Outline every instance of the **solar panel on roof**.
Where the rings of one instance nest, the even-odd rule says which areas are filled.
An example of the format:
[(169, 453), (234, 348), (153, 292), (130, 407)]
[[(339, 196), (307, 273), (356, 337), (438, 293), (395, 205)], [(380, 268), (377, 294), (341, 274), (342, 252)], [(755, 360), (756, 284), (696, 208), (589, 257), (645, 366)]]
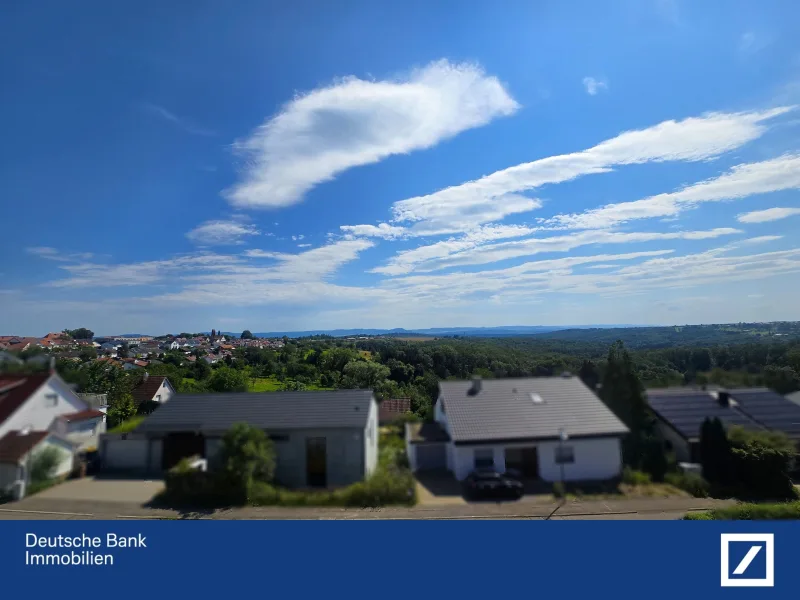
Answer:
[(748, 428), (758, 428), (757, 424), (733, 407), (721, 405), (709, 392), (693, 391), (687, 391), (683, 393), (670, 389), (667, 394), (656, 391), (648, 392), (648, 400), (651, 407), (660, 417), (666, 421), (684, 437), (690, 439), (699, 437), (701, 428), (705, 419), (719, 418), (725, 426), (738, 425)]
[(735, 390), (730, 393), (737, 403), (740, 410), (769, 429), (783, 432), (793, 439), (800, 439), (800, 406), (771, 390)]

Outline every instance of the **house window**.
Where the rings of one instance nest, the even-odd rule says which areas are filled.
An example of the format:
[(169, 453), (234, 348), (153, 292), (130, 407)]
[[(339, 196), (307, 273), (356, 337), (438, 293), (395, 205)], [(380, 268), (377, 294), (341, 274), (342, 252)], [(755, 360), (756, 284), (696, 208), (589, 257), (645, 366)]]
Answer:
[(47, 394), (45, 397), (45, 406), (49, 407), (53, 407), (57, 406), (58, 400), (58, 395), (56, 394)]
[(476, 449), (474, 452), (474, 468), (479, 469), (494, 468), (494, 454), (493, 449)]
[(574, 448), (570, 446), (560, 446), (556, 448), (555, 455), (555, 460), (556, 464), (570, 464), (575, 462), (574, 453)]
[(160, 394), (156, 396), (156, 402), (160, 402), (161, 400), (161, 396)]

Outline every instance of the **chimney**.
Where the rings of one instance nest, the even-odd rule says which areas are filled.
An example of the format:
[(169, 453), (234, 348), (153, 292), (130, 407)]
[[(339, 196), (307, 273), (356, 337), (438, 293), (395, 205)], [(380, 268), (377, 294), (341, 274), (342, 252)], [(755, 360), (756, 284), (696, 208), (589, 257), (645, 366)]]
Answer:
[(55, 357), (51, 357), (49, 363), (49, 371), (51, 375), (56, 373), (56, 359)]
[(720, 390), (717, 395), (718, 403), (719, 401), (720, 406), (727, 407), (730, 405), (730, 399), (729, 392)]
[(470, 396), (471, 395), (477, 395), (481, 391), (482, 385), (482, 381), (480, 376), (474, 376), (472, 379), (472, 384), (468, 392)]
[(149, 377), (149, 374), (146, 370), (143, 376), (143, 381), (145, 382), (147, 381)]

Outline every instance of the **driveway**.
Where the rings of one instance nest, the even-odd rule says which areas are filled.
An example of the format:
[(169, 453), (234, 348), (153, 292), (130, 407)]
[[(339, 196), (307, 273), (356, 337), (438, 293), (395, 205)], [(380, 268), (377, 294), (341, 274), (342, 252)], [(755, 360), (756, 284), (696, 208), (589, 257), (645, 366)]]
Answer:
[(66, 512), (83, 513), (87, 506), (103, 506), (110, 510), (122, 510), (147, 504), (165, 486), (161, 479), (151, 479), (99, 476), (69, 480), (15, 503), (4, 505), (3, 508), (21, 511), (52, 512)]

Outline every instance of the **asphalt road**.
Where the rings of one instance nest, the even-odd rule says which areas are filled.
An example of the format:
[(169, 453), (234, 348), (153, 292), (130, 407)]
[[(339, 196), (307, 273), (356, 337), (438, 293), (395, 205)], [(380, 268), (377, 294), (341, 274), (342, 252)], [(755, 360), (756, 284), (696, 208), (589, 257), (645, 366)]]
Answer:
[(505, 503), (474, 503), (456, 506), (428, 507), (390, 507), (377, 509), (259, 507), (249, 507), (212, 511), (187, 512), (150, 508), (134, 503), (84, 500), (68, 500), (35, 496), (19, 502), (0, 506), (0, 519), (28, 520), (43, 519), (53, 520), (165, 519), (275, 520), (296, 519), (329, 520), (418, 520), (553, 519), (661, 520), (680, 519), (687, 511), (706, 509), (729, 504), (729, 501), (687, 498), (656, 498), (570, 501), (564, 504), (511, 502)]

